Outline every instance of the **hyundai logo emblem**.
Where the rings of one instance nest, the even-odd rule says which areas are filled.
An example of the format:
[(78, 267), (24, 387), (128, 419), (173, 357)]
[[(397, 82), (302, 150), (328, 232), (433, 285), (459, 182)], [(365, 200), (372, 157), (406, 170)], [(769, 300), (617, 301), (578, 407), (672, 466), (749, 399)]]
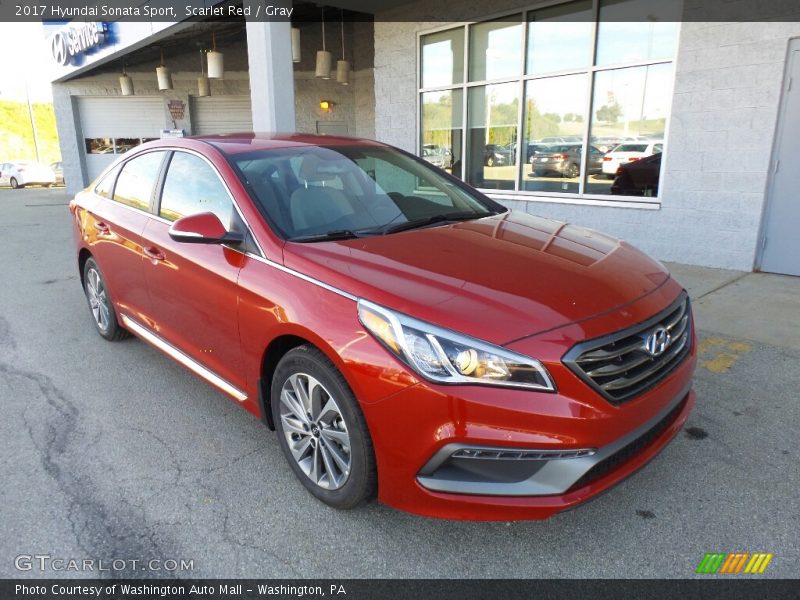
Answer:
[(58, 32), (51, 37), (51, 48), (54, 59), (61, 65), (66, 66), (70, 60), (70, 55), (68, 49), (68, 43), (65, 36), (62, 32)]
[(662, 326), (659, 326), (648, 335), (645, 341), (645, 348), (650, 355), (654, 357), (660, 356), (667, 348), (671, 340), (670, 334), (666, 328)]

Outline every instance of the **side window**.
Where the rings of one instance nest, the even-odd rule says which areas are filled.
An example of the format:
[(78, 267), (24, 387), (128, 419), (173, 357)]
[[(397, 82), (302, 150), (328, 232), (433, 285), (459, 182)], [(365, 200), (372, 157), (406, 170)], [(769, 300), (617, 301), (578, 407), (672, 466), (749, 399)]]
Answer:
[(186, 216), (203, 212), (211, 212), (217, 215), (225, 227), (230, 227), (233, 208), (229, 193), (211, 166), (198, 156), (182, 152), (175, 152), (170, 162), (164, 183), (161, 199), (160, 216), (170, 221)]
[(656, 153), (661, 153), (663, 150), (663, 145), (661, 144), (656, 144), (654, 147), (653, 151), (654, 155)]
[(438, 190), (435, 185), (424, 177), (406, 170), (398, 169), (396, 165), (379, 158), (366, 157), (355, 161), (359, 167), (368, 173), (374, 180), (378, 189), (386, 194), (396, 193), (406, 197), (422, 198), (437, 204), (453, 208), (453, 200)]
[(115, 181), (119, 170), (115, 168), (104, 177), (100, 181), (95, 187), (94, 192), (99, 195), (105, 198), (111, 199)]
[(150, 152), (132, 159), (124, 164), (117, 180), (113, 195), (115, 201), (149, 212), (152, 191), (156, 181), (164, 154), (164, 152)]

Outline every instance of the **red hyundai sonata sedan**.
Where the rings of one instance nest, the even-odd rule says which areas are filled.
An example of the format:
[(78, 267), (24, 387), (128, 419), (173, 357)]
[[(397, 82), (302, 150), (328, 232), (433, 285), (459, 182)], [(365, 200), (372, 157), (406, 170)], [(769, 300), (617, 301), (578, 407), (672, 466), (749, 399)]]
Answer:
[(242, 134), (150, 142), (121, 157), (71, 203), (80, 276), (98, 333), (112, 342), (133, 333), (208, 381), (276, 430), (284, 454), (296, 476), (315, 497), (336, 508), (352, 508), (374, 497), (401, 510), (448, 519), (542, 519), (592, 498), (639, 469), (667, 445), (684, 424), (695, 400), (691, 383), (697, 357), (688, 295), (660, 264), (627, 244), (587, 229), (508, 210), (457, 179), (407, 153), (376, 142), (327, 136)]

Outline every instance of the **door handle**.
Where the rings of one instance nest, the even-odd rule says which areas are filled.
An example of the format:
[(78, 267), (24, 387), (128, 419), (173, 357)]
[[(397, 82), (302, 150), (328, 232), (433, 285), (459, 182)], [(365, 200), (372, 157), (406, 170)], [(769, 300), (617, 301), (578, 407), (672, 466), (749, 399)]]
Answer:
[(110, 233), (110, 227), (105, 223), (101, 221), (97, 222), (95, 222), (94, 226), (97, 232), (102, 235), (105, 235)]
[(165, 260), (166, 256), (157, 248), (153, 246), (143, 248), (143, 252), (146, 256), (155, 261), (161, 261)]

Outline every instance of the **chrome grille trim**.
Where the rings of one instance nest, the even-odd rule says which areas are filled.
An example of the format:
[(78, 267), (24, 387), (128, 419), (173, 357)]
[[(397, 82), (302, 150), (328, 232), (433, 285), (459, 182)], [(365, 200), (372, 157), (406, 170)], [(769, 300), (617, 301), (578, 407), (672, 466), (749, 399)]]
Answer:
[(495, 447), (477, 447), (465, 446), (456, 450), (451, 454), (451, 458), (458, 458), (488, 460), (545, 460), (579, 458), (596, 454), (596, 449), (549, 450), (537, 450)]
[[(610, 402), (617, 404), (630, 399), (654, 386), (683, 360), (691, 346), (691, 310), (688, 295), (684, 291), (675, 302), (652, 318), (619, 332), (577, 344), (564, 356), (563, 361), (566, 366)], [(668, 331), (669, 339), (661, 355), (653, 356), (647, 351), (646, 342), (648, 335), (662, 327)]]

